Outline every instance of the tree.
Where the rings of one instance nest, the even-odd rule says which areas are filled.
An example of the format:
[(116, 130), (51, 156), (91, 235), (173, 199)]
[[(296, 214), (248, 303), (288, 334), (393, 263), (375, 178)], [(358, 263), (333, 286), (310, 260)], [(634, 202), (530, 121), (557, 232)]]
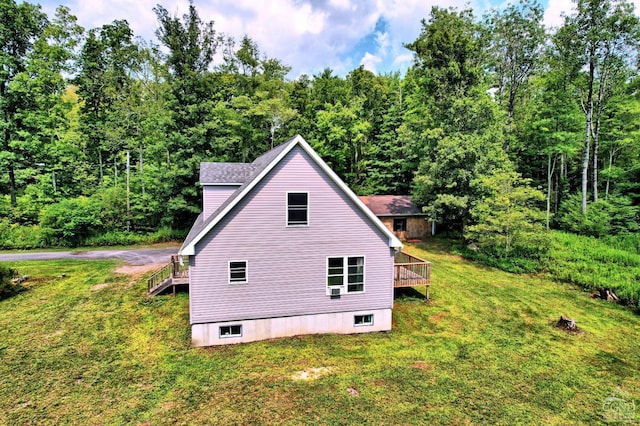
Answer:
[[(464, 10), (459, 12), (454, 9), (445, 9), (433, 6), (428, 20), (423, 20), (421, 33), (417, 39), (404, 46), (414, 52), (414, 66), (418, 81), (422, 89), (421, 94), (426, 98), (424, 103), (434, 105), (430, 117), (437, 123), (450, 123), (452, 109), (456, 100), (470, 96), (483, 79), (482, 66), (485, 41), (482, 36), (482, 27), (475, 21), (471, 10)], [(447, 125), (437, 125), (448, 130)]]
[(481, 135), (475, 134), (457, 134), (441, 138), (429, 156), (422, 161), (415, 177), (413, 193), (415, 203), (424, 207), (424, 211), (429, 213), (431, 219), (438, 222), (451, 229), (463, 230), (470, 219), (470, 211), (471, 207), (479, 195), (472, 182), (497, 170), (511, 170), (511, 165), (501, 145), (502, 137), (499, 131), (495, 130), (485, 132)]
[(138, 56), (138, 49), (133, 40), (133, 33), (126, 20), (117, 20), (98, 29), (91, 29), (79, 56), (79, 71), (74, 81), (78, 86), (78, 93), (83, 103), (81, 110), (81, 122), (87, 142), (90, 157), (98, 159), (99, 181), (103, 182), (105, 163), (103, 153), (111, 154), (111, 161), (114, 165), (114, 182), (118, 171), (116, 165), (117, 158), (125, 144), (125, 133), (130, 130), (122, 119), (123, 103), (127, 96), (132, 84), (131, 73), (137, 68)]
[[(624, 81), (636, 57), (638, 44), (640, 40), (640, 21), (634, 13), (633, 5), (625, 0), (577, 0), (575, 13), (566, 17), (563, 27), (558, 31), (554, 40), (556, 47), (580, 83), (579, 93), (585, 118), (585, 137), (582, 167), (582, 212), (586, 215), (587, 207), (588, 179), (589, 164), (593, 164), (592, 190), (593, 200), (598, 202), (598, 172), (599, 136), (602, 116), (608, 105), (614, 86)], [(586, 68), (586, 72), (581, 71)]]
[(539, 61), (546, 35), (543, 23), (543, 8), (534, 0), (522, 0), (517, 5), (511, 4), (501, 11), (494, 10), (487, 18), (487, 30), (490, 35), (489, 50), (489, 63), (495, 75), (497, 86), (497, 100), (506, 107), (509, 120), (513, 120), (514, 112), (517, 98)]
[(33, 50), (35, 42), (39, 37), (47, 24), (47, 17), (41, 10), (40, 6), (27, 3), (16, 4), (14, 0), (1, 0), (0, 5), (0, 50), (0, 167), (8, 173), (11, 201), (12, 206), (16, 206), (16, 187), (15, 166), (17, 158), (12, 145), (12, 141), (18, 130), (15, 123), (17, 106), (23, 100), (11, 91), (10, 85), (18, 75), (26, 70), (29, 55)]
[(545, 198), (542, 192), (530, 186), (530, 179), (524, 179), (515, 171), (496, 170), (495, 172), (481, 177), (473, 181), (472, 185), (478, 188), (482, 195), (473, 205), (471, 213), (474, 223), (465, 229), (465, 238), (469, 241), (474, 243), (484, 252), (494, 257), (521, 257), (539, 259), (546, 253), (549, 247), (549, 240), (543, 228), (544, 213), (538, 208), (538, 204)]

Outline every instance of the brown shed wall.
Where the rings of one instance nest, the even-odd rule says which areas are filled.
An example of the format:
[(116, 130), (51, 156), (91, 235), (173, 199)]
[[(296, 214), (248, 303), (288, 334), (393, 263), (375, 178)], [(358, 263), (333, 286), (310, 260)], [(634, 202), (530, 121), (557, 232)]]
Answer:
[[(403, 232), (394, 232), (397, 237), (402, 240), (415, 239), (422, 239), (430, 236), (431, 232), (431, 221), (425, 220), (425, 217), (405, 217), (406, 219), (407, 230)], [(380, 217), (381, 220), (388, 229), (393, 232), (393, 220), (403, 218), (401, 215), (396, 217)]]

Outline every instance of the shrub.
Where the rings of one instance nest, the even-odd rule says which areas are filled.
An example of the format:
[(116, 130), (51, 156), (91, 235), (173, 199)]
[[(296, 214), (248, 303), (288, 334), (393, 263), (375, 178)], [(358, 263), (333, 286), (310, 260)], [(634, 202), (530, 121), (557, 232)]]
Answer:
[(582, 200), (580, 194), (574, 194), (564, 201), (559, 211), (558, 222), (561, 228), (566, 231), (582, 235), (600, 237), (615, 234), (638, 231), (640, 227), (638, 223), (638, 207), (631, 205), (631, 200), (626, 197), (618, 196), (610, 196), (607, 200), (603, 199), (588, 205), (586, 214), (582, 214)]
[(89, 198), (83, 196), (75, 198), (66, 199), (60, 202), (46, 206), (41, 212), (40, 217), (40, 222), (41, 226), (50, 229), (50, 237), (56, 240), (62, 245), (76, 246), (83, 242), (89, 236), (102, 230), (102, 223), (98, 209), (96, 207)]
[(18, 275), (17, 271), (14, 270), (3, 265), (0, 265), (0, 300), (2, 300), (12, 296), (24, 290), (24, 287), (13, 283), (12, 279)]

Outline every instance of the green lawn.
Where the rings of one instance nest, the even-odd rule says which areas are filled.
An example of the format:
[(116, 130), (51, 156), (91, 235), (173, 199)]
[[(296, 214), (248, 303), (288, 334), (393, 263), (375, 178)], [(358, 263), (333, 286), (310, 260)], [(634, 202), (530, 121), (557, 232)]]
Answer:
[[(194, 349), (189, 346), (188, 294), (146, 299), (146, 281), (112, 273), (115, 263), (78, 261), (26, 262), (10, 265), (31, 276), (29, 291), (0, 303), (0, 424), (281, 424), (585, 424), (612, 420), (613, 411), (602, 409), (606, 397), (615, 396), (635, 405), (635, 422), (640, 421), (640, 317), (623, 307), (588, 298), (588, 293), (538, 277), (518, 276), (483, 267), (450, 254), (441, 242), (407, 250), (432, 262), (431, 304), (411, 297), (396, 300), (393, 332), (364, 335), (309, 336), (214, 348)], [(568, 334), (552, 326), (562, 313), (575, 319), (583, 333)], [(310, 373), (310, 380), (297, 380), (303, 371)]]

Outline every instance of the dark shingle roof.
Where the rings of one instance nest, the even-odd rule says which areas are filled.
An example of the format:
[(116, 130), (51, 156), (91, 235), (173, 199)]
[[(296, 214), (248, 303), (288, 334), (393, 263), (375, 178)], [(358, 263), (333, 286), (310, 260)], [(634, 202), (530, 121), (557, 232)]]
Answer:
[(377, 216), (415, 215), (425, 215), (418, 206), (412, 204), (410, 195), (382, 195), (380, 196), (359, 196), (360, 200)]
[(244, 183), (253, 170), (252, 164), (244, 163), (226, 163), (202, 162), (200, 166), (200, 173), (199, 182), (204, 185), (209, 184), (238, 183)]
[[(292, 144), (297, 142), (295, 137), (256, 158), (251, 164), (243, 163), (202, 163), (213, 165), (217, 164), (241, 166), (234, 169), (239, 170), (244, 166), (244, 173), (248, 172), (244, 179), (242, 180), (243, 184), (220, 205), (208, 218), (204, 218), (202, 213), (198, 216), (182, 246), (186, 248), (210, 223), (216, 219), (220, 212), (226, 209), (228, 205), (232, 203), (254, 179), (256, 179), (261, 173), (280, 153)], [(203, 168), (201, 163), (201, 184), (202, 182), (202, 170)], [(217, 169), (214, 167), (207, 167), (207, 169)]]

